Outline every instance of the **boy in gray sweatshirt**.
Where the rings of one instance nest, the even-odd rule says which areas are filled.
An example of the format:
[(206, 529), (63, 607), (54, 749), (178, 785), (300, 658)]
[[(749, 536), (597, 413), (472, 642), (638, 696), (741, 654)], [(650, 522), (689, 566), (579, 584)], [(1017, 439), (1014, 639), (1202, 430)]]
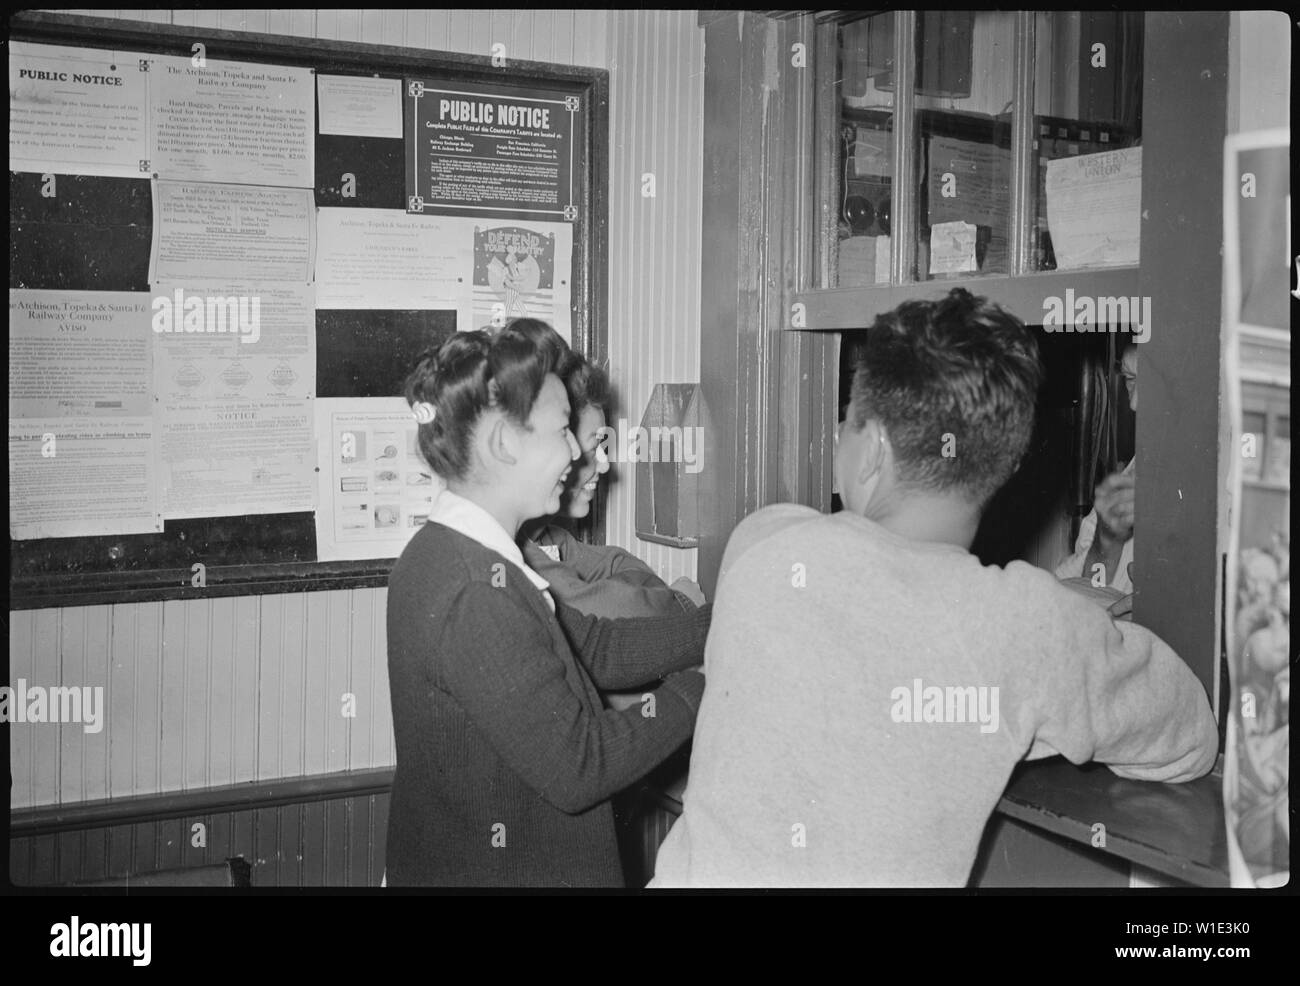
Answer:
[(1051, 574), (1022, 562), (987, 568), (968, 552), (985, 505), (1016, 469), (1030, 439), (1041, 372), (1034, 338), (1013, 316), (960, 288), (937, 302), (907, 302), (867, 329), (847, 415), (838, 435), (835, 469), (845, 510), (832, 516), (788, 503), (759, 510), (736, 527), (724, 554), (705, 659), (706, 689), (699, 712), (683, 813), (659, 851), (653, 886), (808, 886), (961, 887), (967, 882), (983, 830), (1017, 761), (1061, 754), (1073, 762), (1101, 761), (1122, 778), (1184, 782), (1208, 773), (1216, 758), (1217, 732), (1209, 702), (1195, 675), (1168, 646), (1142, 626), (1114, 621), (1102, 609), (1060, 585)]

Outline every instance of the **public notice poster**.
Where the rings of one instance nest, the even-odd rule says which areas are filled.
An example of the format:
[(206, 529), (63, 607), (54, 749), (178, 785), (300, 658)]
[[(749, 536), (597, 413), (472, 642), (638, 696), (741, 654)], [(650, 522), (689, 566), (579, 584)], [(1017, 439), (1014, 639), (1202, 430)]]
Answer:
[(10, 110), (10, 170), (42, 173), (138, 177), (150, 174), (147, 126), (148, 112), (148, 59), (122, 52), (12, 42), (9, 61)]
[(408, 79), (405, 84), (406, 184), (407, 212), (574, 222), (578, 217), (582, 106), (579, 96), (557, 91), (490, 84)]

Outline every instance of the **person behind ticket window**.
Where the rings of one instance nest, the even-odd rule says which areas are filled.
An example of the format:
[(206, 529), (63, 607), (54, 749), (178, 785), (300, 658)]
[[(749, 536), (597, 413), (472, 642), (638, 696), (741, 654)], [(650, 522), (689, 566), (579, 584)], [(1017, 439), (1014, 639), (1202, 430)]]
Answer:
[[(1101, 584), (1125, 595), (1133, 592), (1132, 567), (1134, 541), (1135, 457), (1123, 469), (1108, 476), (1096, 487), (1092, 509), (1081, 523), (1073, 552), (1061, 561), (1056, 568), (1058, 578), (1083, 578), (1095, 585)], [(1130, 342), (1122, 353), (1121, 366), (1131, 409), (1137, 411), (1137, 344)]]
[(682, 578), (669, 587), (642, 561), (621, 547), (585, 545), (564, 524), (589, 516), (600, 480), (610, 469), (605, 440), (606, 418), (611, 402), (610, 380), (604, 370), (570, 350), (565, 354), (558, 369), (569, 397), (572, 428), (581, 452), (570, 473), (559, 514), (538, 523), (520, 543), (528, 564), (551, 582), (551, 592), (579, 611), (607, 618), (679, 614), (692, 611), (705, 601), (696, 584)]
[[(579, 450), (570, 429), (567, 394), (555, 370), (566, 346), (545, 323), (510, 324), (493, 336), (481, 331), (457, 333), (436, 352), (424, 354), (406, 382), (406, 395), (417, 421), (420, 452), (447, 486), (391, 571), (387, 601), (388, 661), (396, 752), (387, 844), (387, 886), (620, 886), (623, 881), (610, 796), (641, 778), (689, 738), (703, 684), (700, 673), (684, 669), (699, 663), (711, 606), (679, 618), (603, 621), (578, 613), (550, 595), (547, 582), (527, 565), (515, 541), (523, 522), (555, 512)], [(659, 677), (651, 714), (603, 709), (597, 689), (625, 687)]]
[(1060, 754), (1076, 763), (1098, 760), (1126, 778), (1185, 782), (1207, 773), (1215, 761), (1219, 737), (1207, 697), (1196, 676), (1168, 646), (1143, 627), (1116, 621), (1043, 570), (1023, 562), (985, 567), (970, 552), (983, 509), (1015, 470), (1028, 445), (1042, 373), (1033, 336), (1006, 311), (957, 287), (941, 300), (908, 302), (879, 317), (866, 332), (834, 458), (843, 511), (828, 516), (802, 505), (780, 504), (759, 510), (737, 525), (724, 551), (705, 658), (707, 683), (694, 738), (683, 812), (661, 846), (651, 886), (810, 886), (963, 887), (968, 880), (983, 832), (1017, 762)]

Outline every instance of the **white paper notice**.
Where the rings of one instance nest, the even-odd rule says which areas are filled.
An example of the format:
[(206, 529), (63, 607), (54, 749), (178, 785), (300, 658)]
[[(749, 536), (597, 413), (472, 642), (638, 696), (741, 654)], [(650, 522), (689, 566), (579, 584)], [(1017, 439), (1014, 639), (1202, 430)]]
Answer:
[(150, 294), (135, 292), (83, 292), (11, 289), (9, 293), (9, 417), (14, 418), (85, 418), (96, 422), (125, 417), (148, 417), (152, 412), (151, 389), (152, 344)]
[(396, 558), (428, 518), (434, 498), (443, 487), (419, 454), (416, 445), (417, 425), (406, 402), (400, 398), (356, 398), (348, 399), (319, 399), (315, 402), (319, 485), (316, 527), (318, 561)]
[[(296, 402), (313, 396), (316, 372), (315, 315), (311, 289), (304, 285), (195, 284), (159, 290), (158, 302), (172, 312), (173, 330), (155, 333), (154, 389), (161, 405), (200, 401), (238, 404), (251, 400), (262, 402)], [(187, 332), (183, 323), (192, 298), (204, 305), (201, 319)], [(214, 301), (214, 315), (226, 308), (226, 318), (207, 319), (207, 301)], [(248, 331), (234, 332), (230, 325), (237, 322)], [(213, 321), (227, 323), (224, 332)], [(154, 317), (162, 325), (161, 308)], [(231, 303), (237, 314), (230, 318)]]
[(160, 406), (158, 415), (163, 514), (167, 519), (308, 511), (314, 507), (315, 484), (311, 400), (186, 402)]
[(315, 213), (312, 190), (157, 180), (153, 182), (154, 219), (149, 276), (150, 284), (177, 284), (217, 280), (254, 283), (285, 282), (307, 285), (311, 279), (312, 226)]
[(1141, 194), (1141, 147), (1048, 161), (1046, 178), (1047, 216), (1058, 270), (1094, 267), (1138, 265), (1139, 259)]
[(403, 134), (401, 91), (401, 80), (368, 77), (317, 75), (319, 130), (321, 134), (373, 137), (401, 138)]
[(147, 131), (148, 73), (142, 69), (148, 64), (137, 55), (104, 50), (38, 45), (12, 41), (9, 56), (10, 108), (10, 171), (128, 177), (141, 177), (150, 171)]
[(145, 417), (123, 417), (100, 421), (83, 418), (9, 420), (9, 536), (15, 540), (161, 532), (164, 528), (157, 506), (152, 419)]
[(312, 188), (314, 184), (314, 87), (309, 69), (207, 59), (203, 68), (194, 65), (189, 57), (162, 56), (151, 59), (150, 79), (152, 171), (163, 178)]
[(976, 270), (976, 248), (977, 226), (965, 222), (955, 221), (935, 224), (931, 229), (929, 274), (951, 274)]
[(568, 342), (571, 336), (571, 287), (572, 225), (540, 222), (494, 224), (491, 220), (397, 214), (390, 210), (324, 208), (319, 210), (316, 277), (318, 309), (455, 309), (458, 329), (498, 328), (513, 318), (527, 317), (545, 320)]
[(403, 310), (458, 309), (457, 328), (463, 328), (469, 316), (469, 286), (472, 275), (472, 244), (465, 241), (453, 224), (464, 221), (409, 215), (391, 210), (371, 209), (320, 208), (317, 221), (316, 280), (318, 309), (396, 309)]
[(9, 425), (10, 536), (17, 539), (156, 532), (163, 529), (157, 494), (151, 389), (152, 347), (149, 294), (134, 292), (85, 292), (11, 289), (9, 297)]

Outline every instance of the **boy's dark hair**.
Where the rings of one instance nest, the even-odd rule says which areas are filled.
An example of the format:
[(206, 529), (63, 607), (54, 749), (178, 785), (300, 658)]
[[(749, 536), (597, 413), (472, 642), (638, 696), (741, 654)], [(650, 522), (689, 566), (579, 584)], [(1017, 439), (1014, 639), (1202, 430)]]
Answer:
[(1043, 378), (1036, 340), (1020, 321), (1000, 307), (959, 287), (938, 301), (909, 301), (878, 317), (859, 345), (849, 411), (853, 426), (860, 430), (871, 417), (880, 421), (886, 429), (898, 463), (899, 479), (905, 486), (937, 492), (958, 490), (982, 508), (1015, 471), (1028, 445), (1033, 429), (1037, 393)]
[(604, 369), (592, 363), (581, 355), (569, 350), (561, 360), (557, 372), (564, 383), (569, 397), (573, 430), (576, 434), (580, 414), (588, 406), (595, 407), (606, 413), (611, 409), (612, 399), (609, 377)]
[(422, 352), (404, 385), (404, 395), (412, 406), (425, 401), (436, 409), (433, 421), (418, 426), (418, 442), (421, 453), (432, 468), (445, 479), (464, 479), (469, 468), (471, 439), (477, 419), (490, 407), (499, 407), (513, 423), (525, 428), (547, 374), (556, 372), (570, 350), (562, 338), (546, 323), (533, 319), (517, 319), (492, 335), (483, 330), (454, 333), (439, 349)]

